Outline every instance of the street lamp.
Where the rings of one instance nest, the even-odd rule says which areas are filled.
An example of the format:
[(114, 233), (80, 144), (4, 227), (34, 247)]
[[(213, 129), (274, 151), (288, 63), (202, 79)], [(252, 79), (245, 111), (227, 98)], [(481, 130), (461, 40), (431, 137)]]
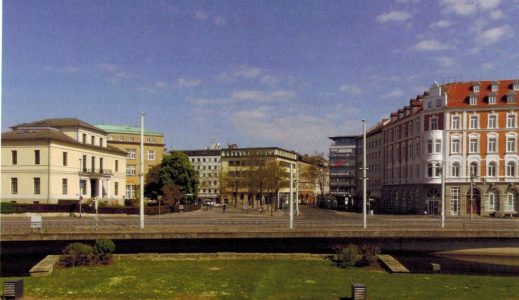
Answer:
[(476, 176), (472, 170), (470, 172), (470, 219), (472, 222), (473, 218), (473, 196), (474, 182), (474, 178), (476, 178)]
[(367, 228), (367, 217), (366, 213), (367, 193), (366, 189), (367, 187), (367, 175), (366, 170), (367, 172), (366, 161), (366, 122), (363, 118), (362, 122), (363, 126), (363, 168), (362, 166), (363, 174), (362, 178), (363, 180), (363, 228)]

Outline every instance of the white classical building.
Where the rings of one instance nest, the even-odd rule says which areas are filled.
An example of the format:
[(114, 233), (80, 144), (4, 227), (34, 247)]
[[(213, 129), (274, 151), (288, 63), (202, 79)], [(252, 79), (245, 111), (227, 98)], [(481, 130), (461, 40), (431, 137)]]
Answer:
[(95, 198), (106, 204), (124, 204), (124, 196), (126, 161), (126, 152), (107, 145), (107, 133), (83, 121), (73, 118), (44, 119), (43, 120), (11, 126), (12, 131), (2, 133), (2, 140), (1, 201), (24, 203), (43, 203), (47, 204), (56, 203), (60, 200), (74, 200)]

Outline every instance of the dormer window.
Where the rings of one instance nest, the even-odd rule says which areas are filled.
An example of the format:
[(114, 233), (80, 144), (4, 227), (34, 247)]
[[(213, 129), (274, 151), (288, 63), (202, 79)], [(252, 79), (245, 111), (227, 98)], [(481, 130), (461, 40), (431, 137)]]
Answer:
[(499, 88), (499, 83), (497, 82), (493, 82), (491, 86), (491, 91), (493, 92), (497, 92)]
[(513, 85), (513, 90), (515, 91), (519, 91), (519, 81), (515, 81)]
[(489, 95), (488, 98), (488, 103), (491, 104), (496, 104), (496, 96), (494, 95)]
[(476, 105), (477, 103), (477, 97), (475, 96), (470, 96), (469, 101), (470, 105)]
[(475, 93), (481, 92), (480, 91), (480, 87), (479, 85), (475, 85), (472, 87), (472, 91)]
[(506, 100), (507, 104), (516, 103), (516, 97), (514, 93), (509, 93), (506, 98)]

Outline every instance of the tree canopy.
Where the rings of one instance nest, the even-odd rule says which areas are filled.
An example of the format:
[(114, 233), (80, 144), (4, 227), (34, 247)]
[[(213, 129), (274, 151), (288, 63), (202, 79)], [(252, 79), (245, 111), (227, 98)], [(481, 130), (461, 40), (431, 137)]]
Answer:
[(173, 151), (164, 155), (161, 164), (154, 167), (150, 170), (146, 179), (145, 188), (145, 193), (152, 198), (156, 198), (160, 195), (166, 200), (173, 201), (180, 200), (181, 197), (187, 194), (192, 194), (196, 197), (198, 186), (198, 174), (189, 161), (187, 155), (182, 152), (177, 151)]

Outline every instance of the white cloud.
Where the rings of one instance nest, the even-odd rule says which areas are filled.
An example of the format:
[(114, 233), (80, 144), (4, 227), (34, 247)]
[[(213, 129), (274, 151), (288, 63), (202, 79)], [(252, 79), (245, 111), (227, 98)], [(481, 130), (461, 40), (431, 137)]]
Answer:
[(377, 21), (382, 23), (391, 22), (403, 22), (410, 18), (411, 16), (410, 14), (404, 11), (396, 11), (392, 10), (394, 11), (387, 12), (377, 16), (376, 19)]
[(503, 38), (507, 36), (509, 37), (513, 36), (513, 31), (511, 27), (507, 25), (503, 25), (505, 26), (498, 27), (494, 27), (486, 30), (482, 32), (482, 34), (478, 36), (477, 41), (480, 45), (488, 45), (493, 44), (497, 42)]
[(444, 7), (444, 12), (449, 13), (454, 13), (458, 15), (465, 16), (471, 15), (479, 11), (486, 11), (497, 8), (502, 0), (443, 0), (439, 3)]
[(266, 75), (261, 78), (261, 82), (262, 84), (275, 85), (279, 83), (279, 79), (277, 77), (270, 75)]
[(495, 64), (491, 63), (482, 63), (481, 66), (482, 69), (487, 70), (494, 70), (496, 68)]
[(401, 4), (410, 3), (418, 3), (422, 0), (395, 0), (395, 3), (403, 3)]
[(213, 23), (218, 27), (219, 27), (226, 24), (226, 19), (221, 16), (217, 16), (213, 17)]
[(231, 98), (236, 101), (244, 101), (267, 102), (284, 101), (297, 96), (293, 91), (280, 90), (267, 93), (262, 91), (256, 90), (238, 90), (240, 91), (235, 91), (231, 94)]
[(434, 39), (426, 39), (428, 40), (423, 40), (419, 42), (412, 47), (412, 49), (420, 51), (437, 51), (444, 50), (452, 48), (452, 47), (445, 44), (443, 44), (439, 41)]
[(451, 27), (454, 23), (452, 21), (448, 20), (440, 20), (436, 22), (431, 24), (430, 27), (433, 28), (439, 28), (443, 29)]
[(440, 67), (445, 68), (447, 68), (456, 64), (456, 60), (450, 57), (445, 56), (441, 56), (434, 59), (439, 63)]
[(500, 19), (504, 17), (504, 15), (503, 11), (499, 10), (495, 10), (497, 11), (492, 12), (490, 16), (491, 16), (492, 19), (496, 20)]
[(359, 120), (350, 113), (346, 112), (348, 115), (343, 114), (343, 118), (337, 121), (327, 118), (301, 112), (293, 115), (289, 114), (282, 117), (276, 116), (274, 109), (267, 107), (259, 107), (254, 109), (235, 112), (231, 118), (233, 126), (239, 134), (252, 140), (259, 145), (267, 145), (278, 146), (290, 150), (295, 150), (302, 153), (311, 153), (317, 150), (321, 152), (326, 152), (329, 142), (328, 136), (359, 133), (361, 129)]
[(362, 92), (362, 91), (359, 87), (349, 84), (344, 84), (339, 87), (339, 91), (354, 94), (361, 94)]
[(236, 77), (241, 77), (251, 79), (256, 77), (260, 75), (261, 74), (261, 70), (259, 68), (250, 66), (243, 66), (233, 74)]
[(127, 73), (123, 71), (118, 71), (120, 72), (116, 72), (113, 74), (108, 78), (106, 80), (114, 84), (118, 83), (127, 78), (128, 78), (128, 74)]
[(202, 20), (206, 20), (208, 18), (208, 14), (205, 12), (200, 10), (196, 10), (195, 13), (195, 17), (198, 19)]
[(196, 105), (220, 105), (227, 104), (231, 102), (231, 99), (227, 98), (195, 98), (193, 99), (188, 99), (190, 102)]
[(201, 84), (202, 81), (197, 79), (192, 79), (180, 78), (175, 82), (175, 86), (184, 87), (195, 87)]
[(400, 89), (394, 89), (394, 90), (387, 94), (381, 96), (383, 97), (380, 98), (395, 98), (403, 96), (403, 91)]
[(159, 81), (155, 83), (155, 86), (158, 88), (165, 88), (169, 85), (165, 82), (163, 81)]

